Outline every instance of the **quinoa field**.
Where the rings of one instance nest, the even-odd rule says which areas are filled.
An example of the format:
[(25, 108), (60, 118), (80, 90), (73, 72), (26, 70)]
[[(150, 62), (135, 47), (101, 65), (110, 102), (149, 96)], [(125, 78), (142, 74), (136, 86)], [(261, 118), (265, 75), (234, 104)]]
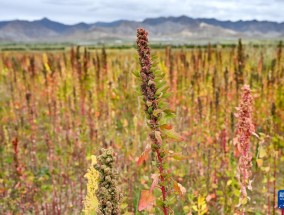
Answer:
[(67, 214), (127, 214), (161, 214), (192, 215), (219, 214), (223, 215), (238, 214), (273, 215), (282, 213), (277, 207), (277, 192), (284, 189), (284, 57), (282, 43), (253, 45), (239, 40), (230, 46), (210, 44), (204, 46), (182, 47), (167, 47), (151, 48), (151, 36), (142, 29), (138, 29), (136, 44), (127, 49), (95, 48), (80, 46), (67, 47), (61, 50), (34, 50), (18, 51), (8, 50), (0, 52), (0, 214), (6, 215), (31, 214), (56, 215)]

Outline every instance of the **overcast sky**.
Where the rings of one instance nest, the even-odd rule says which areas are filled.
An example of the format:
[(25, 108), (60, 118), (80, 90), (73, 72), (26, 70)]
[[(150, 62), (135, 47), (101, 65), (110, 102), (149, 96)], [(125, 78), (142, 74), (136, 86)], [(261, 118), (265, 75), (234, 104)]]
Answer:
[(46, 17), (50, 19), (68, 24), (72, 24), (82, 22), (92, 23), (98, 21), (112, 21), (120, 19), (137, 20), (139, 21), (149, 17), (170, 16), (175, 16), (186, 15), (195, 18), (216, 18), (222, 20), (230, 20), (235, 21), (240, 19), (245, 20), (257, 19), (258, 20), (268, 20), (282, 22), (284, 21), (284, 0), (0, 0), (0, 20), (11, 20), (15, 19), (32, 20), (39, 19)]

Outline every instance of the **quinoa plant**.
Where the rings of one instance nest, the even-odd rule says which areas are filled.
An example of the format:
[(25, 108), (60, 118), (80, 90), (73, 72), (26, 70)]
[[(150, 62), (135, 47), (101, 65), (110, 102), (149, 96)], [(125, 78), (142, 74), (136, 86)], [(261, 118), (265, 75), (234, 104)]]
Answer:
[(244, 84), (244, 65), (245, 57), (242, 43), (241, 39), (239, 39), (237, 53), (237, 64), (235, 69), (235, 73), (236, 89), (238, 93), (238, 91), (240, 86)]
[(123, 196), (119, 192), (117, 187), (118, 183), (118, 173), (114, 168), (115, 158), (113, 150), (110, 148), (108, 149), (101, 149), (101, 153), (98, 157), (98, 162), (99, 163), (95, 164), (95, 168), (99, 173), (99, 180), (98, 189), (96, 190), (96, 194), (99, 204), (97, 212), (97, 215), (121, 215), (120, 208), (120, 202)]
[[(150, 190), (143, 190), (141, 196), (139, 204), (139, 209), (140, 211), (148, 208), (154, 204), (154, 197), (152, 194), (153, 189), (157, 186), (161, 189), (162, 196), (157, 205), (162, 209), (164, 215), (168, 215), (171, 210), (171, 205), (175, 202), (176, 198), (175, 197), (171, 198), (170, 196), (171, 192), (184, 193), (186, 189), (173, 180), (169, 171), (167, 161), (167, 157), (170, 155), (165, 143), (171, 139), (178, 141), (182, 141), (182, 138), (171, 130), (172, 126), (168, 123), (168, 119), (172, 118), (173, 114), (171, 110), (168, 109), (168, 104), (165, 100), (167, 95), (166, 90), (168, 87), (164, 78), (164, 74), (153, 66), (150, 50), (148, 43), (148, 34), (144, 29), (140, 28), (137, 31), (137, 45), (141, 69), (140, 74), (136, 74), (141, 79), (141, 90), (143, 97), (148, 126), (149, 126), (151, 130), (149, 136), (151, 140), (151, 147), (153, 154), (155, 154), (156, 159), (155, 163), (158, 170), (158, 173), (152, 175), (153, 182)], [(145, 151), (139, 159), (138, 164), (147, 157), (146, 154), (149, 153), (150, 147), (146, 147)]]
[[(242, 89), (242, 94), (240, 106), (236, 109), (238, 110), (237, 115), (238, 120), (236, 133), (237, 137), (236, 136), (237, 146), (237, 150), (239, 154), (238, 169), (238, 177), (241, 189), (241, 193), (240, 202), (241, 205), (246, 205), (248, 197), (247, 192), (247, 188), (251, 190), (251, 182), (250, 178), (252, 174), (251, 170), (252, 164), (252, 156), (251, 149), (250, 136), (255, 133), (255, 128), (252, 122), (252, 105), (253, 99), (249, 85), (245, 85)], [(244, 214), (244, 208), (243, 211)]]

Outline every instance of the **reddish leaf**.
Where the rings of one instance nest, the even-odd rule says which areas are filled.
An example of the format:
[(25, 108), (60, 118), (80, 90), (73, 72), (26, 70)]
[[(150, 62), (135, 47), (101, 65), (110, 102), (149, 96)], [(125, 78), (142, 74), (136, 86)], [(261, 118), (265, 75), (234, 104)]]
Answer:
[(151, 193), (157, 184), (158, 184), (159, 180), (159, 174), (152, 174), (151, 178), (153, 179), (152, 185), (151, 186), (150, 191)]
[(6, 189), (2, 188), (1, 187), (0, 192), (1, 195), (5, 193), (6, 191)]
[(174, 127), (170, 124), (164, 124), (160, 126), (161, 129), (170, 130)]
[(151, 148), (150, 144), (147, 144), (145, 150), (144, 151), (138, 159), (137, 164), (139, 167), (143, 162), (143, 161), (147, 160), (149, 156), (149, 151), (150, 153)]
[(96, 111), (98, 112), (95, 112), (95, 116), (98, 117), (101, 115), (100, 112)]
[(216, 196), (213, 192), (213, 194), (209, 194), (206, 198), (207, 203), (208, 202), (212, 199), (216, 198)]
[(155, 198), (151, 191), (149, 190), (142, 190), (140, 199), (138, 209), (140, 211), (147, 209), (151, 209), (153, 206), (155, 202)]

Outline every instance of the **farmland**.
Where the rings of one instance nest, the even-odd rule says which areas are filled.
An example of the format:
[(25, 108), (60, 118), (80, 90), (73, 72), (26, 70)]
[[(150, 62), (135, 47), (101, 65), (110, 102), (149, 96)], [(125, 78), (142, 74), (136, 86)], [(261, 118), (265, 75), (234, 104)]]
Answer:
[[(140, 64), (136, 48), (120, 49), (79, 47), (74, 47), (44, 51), (28, 50), (19, 51), (7, 50), (0, 53), (0, 214), (82, 214), (87, 187), (85, 175), (91, 163), (91, 155), (98, 155), (101, 148), (112, 148), (116, 155), (115, 167), (118, 172), (118, 184), (122, 194), (121, 207), (122, 214), (163, 214), (157, 206), (138, 213), (138, 207), (141, 191), (150, 189), (153, 180), (151, 176), (156, 171), (154, 167), (154, 153), (138, 165), (137, 161), (150, 141), (143, 97), (140, 91)], [(166, 158), (169, 171), (174, 179), (185, 189), (171, 207), (175, 214), (233, 214), (238, 212), (240, 196), (240, 184), (237, 176), (239, 159), (236, 135), (238, 120), (238, 109), (242, 96), (243, 84), (249, 84), (253, 100), (252, 107), (252, 120), (255, 130), (250, 138), (252, 159), (250, 183), (253, 190), (248, 190), (249, 201), (241, 203), (247, 214), (281, 214), (276, 207), (277, 190), (284, 188), (283, 174), (284, 156), (284, 58), (282, 48), (282, 43), (262, 46), (244, 45), (240, 42), (230, 46), (214, 45), (173, 48), (169, 46), (150, 50), (157, 68), (163, 73), (168, 86), (167, 90), (168, 96), (164, 98), (169, 104), (173, 117), (170, 124), (181, 138), (165, 143), (171, 156)], [(153, 191), (157, 198), (162, 195), (158, 189)]]

